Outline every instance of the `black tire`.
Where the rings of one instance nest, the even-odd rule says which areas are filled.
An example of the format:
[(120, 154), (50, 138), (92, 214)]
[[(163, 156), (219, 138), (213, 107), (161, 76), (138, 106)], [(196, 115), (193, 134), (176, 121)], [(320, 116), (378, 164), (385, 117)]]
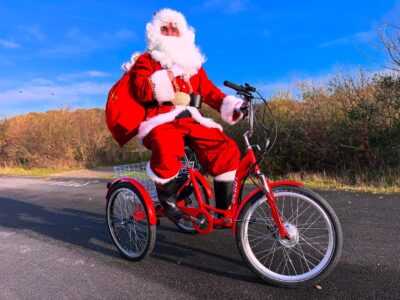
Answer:
[(341, 226), (335, 213), (328, 203), (319, 195), (305, 188), (289, 186), (274, 187), (275, 201), (287, 230), (292, 233), (292, 238), (288, 240), (280, 238), (277, 228), (271, 217), (271, 213), (265, 195), (261, 192), (253, 196), (240, 212), (236, 233), (236, 240), (239, 251), (242, 257), (251, 270), (261, 279), (273, 285), (282, 287), (295, 288), (314, 285), (320, 282), (332, 272), (338, 261), (341, 253), (343, 240)]
[[(197, 234), (198, 232), (197, 231), (190, 220), (185, 220), (176, 224), (179, 230), (183, 232), (183, 233), (192, 234)], [(199, 207), (197, 199), (196, 199), (194, 191), (191, 184), (190, 183), (186, 189), (191, 189), (190, 193), (188, 193), (188, 196), (183, 197), (183, 199), (188, 207)], [(201, 182), (198, 182), (203, 201), (207, 204), (210, 204), (210, 200), (206, 192), (205, 188)], [(185, 190), (182, 192), (185, 193)]]
[[(130, 260), (137, 261), (141, 260), (148, 256), (154, 248), (156, 235), (156, 225), (149, 224), (149, 218), (148, 209), (142, 196), (136, 188), (131, 184), (127, 182), (120, 182), (113, 188), (107, 201), (106, 214), (108, 228), (112, 239), (115, 245), (124, 257)], [(144, 213), (144, 217), (137, 221), (133, 218), (132, 211), (139, 211)]]

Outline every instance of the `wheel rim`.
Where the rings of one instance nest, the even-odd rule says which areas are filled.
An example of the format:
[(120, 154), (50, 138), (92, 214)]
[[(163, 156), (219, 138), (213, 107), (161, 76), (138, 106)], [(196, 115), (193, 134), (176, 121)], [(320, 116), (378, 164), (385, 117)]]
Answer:
[(331, 260), (335, 246), (335, 231), (329, 216), (322, 207), (308, 196), (292, 192), (283, 191), (274, 193), (276, 205), (281, 215), (284, 225), (290, 236), (289, 240), (280, 237), (274, 222), (271, 217), (270, 208), (265, 197), (258, 199), (247, 211), (243, 219), (242, 234), (244, 242), (244, 251), (250, 262), (259, 272), (270, 278), (283, 282), (300, 282), (308, 280), (320, 274), (327, 266)]
[[(115, 191), (110, 197), (111, 201), (108, 207), (108, 225), (113, 239), (118, 247), (126, 256), (134, 258), (143, 254), (147, 246), (149, 238), (149, 226), (147, 212), (140, 198), (131, 190), (127, 188), (122, 188)], [(135, 215), (141, 215), (134, 212), (141, 212), (141, 214), (145, 216), (135, 219)]]

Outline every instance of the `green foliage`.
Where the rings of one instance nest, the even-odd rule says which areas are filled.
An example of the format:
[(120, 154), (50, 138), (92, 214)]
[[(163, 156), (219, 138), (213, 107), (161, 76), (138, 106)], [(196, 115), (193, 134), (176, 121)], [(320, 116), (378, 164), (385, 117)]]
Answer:
[[(295, 157), (297, 162), (288, 163), (285, 172), (298, 171), (327, 172), (334, 175), (339, 174), (350, 177), (368, 173), (373, 180), (399, 169), (400, 163), (400, 124), (399, 120), (400, 106), (400, 77), (393, 75), (376, 76), (371, 80), (361, 73), (354, 77), (341, 75), (332, 79), (327, 89), (321, 88), (309, 87), (304, 91), (300, 108), (295, 120), (290, 123), (277, 115), (280, 123), (287, 124), (284, 128), (288, 133), (290, 141), (284, 145), (286, 147), (285, 152), (279, 149), (276, 153), (277, 159), (290, 162)], [(278, 173), (283, 170), (273, 170)]]
[[(261, 166), (268, 169), (267, 173), (276, 176), (296, 172), (321, 173), (334, 177), (346, 176), (348, 184), (356, 184), (382, 181), (381, 178), (386, 178), (385, 184), (397, 184), (400, 171), (400, 76), (395, 74), (375, 75), (371, 79), (361, 72), (355, 76), (341, 74), (336, 76), (325, 86), (319, 87), (308, 84), (302, 85), (302, 94), (300, 99), (295, 99), (288, 93), (280, 93), (269, 99), (269, 104), (277, 120), (278, 126), (278, 137), (273, 150)], [(149, 160), (150, 152), (137, 145), (135, 138), (122, 149), (113, 140), (105, 124), (104, 109), (79, 110), (73, 111), (66, 109), (41, 113), (32, 113), (0, 121), (0, 159), (4, 166), (49, 167), (53, 168), (83, 166), (106, 165)], [(244, 121), (234, 126), (223, 125), (225, 133), (235, 140), (243, 151), (242, 134), (246, 130)], [(222, 124), (218, 112), (205, 105), (202, 109), (206, 116), (214, 119)], [(263, 144), (263, 132), (256, 126), (254, 136), (255, 143)], [(256, 111), (259, 120), (263, 118), (265, 111)], [(271, 119), (265, 117), (265, 121), (272, 128)]]
[[(264, 162), (263, 168), (267, 169), (269, 174), (281, 175), (293, 172), (324, 173), (334, 177), (340, 176), (348, 178), (348, 183), (359, 184), (360, 178), (368, 182), (378, 182), (383, 177), (387, 177), (389, 181), (393, 181), (400, 172), (400, 77), (395, 75), (376, 75), (370, 79), (362, 72), (354, 76), (340, 74), (332, 78), (327, 85), (319, 87), (308, 84), (302, 84), (302, 95), (298, 101), (289, 94), (278, 94), (269, 100), (269, 104), (278, 122), (278, 139), (272, 152)], [(228, 128), (227, 132), (240, 144), (242, 138), (242, 134), (245, 128), (238, 130)], [(259, 143), (259, 139), (255, 138), (255, 143)]]

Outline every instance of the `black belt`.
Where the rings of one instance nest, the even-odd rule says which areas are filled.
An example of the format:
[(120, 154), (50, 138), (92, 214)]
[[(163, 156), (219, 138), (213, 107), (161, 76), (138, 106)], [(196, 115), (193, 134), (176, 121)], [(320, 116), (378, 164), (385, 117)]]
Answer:
[(166, 102), (160, 103), (155, 100), (152, 101), (143, 103), (145, 104), (142, 104), (147, 108), (153, 107), (168, 106), (173, 106), (173, 103), (171, 102)]
[(175, 118), (176, 119), (180, 119), (184, 118), (191, 117), (191, 115), (189, 111), (185, 109), (185, 110), (179, 113)]

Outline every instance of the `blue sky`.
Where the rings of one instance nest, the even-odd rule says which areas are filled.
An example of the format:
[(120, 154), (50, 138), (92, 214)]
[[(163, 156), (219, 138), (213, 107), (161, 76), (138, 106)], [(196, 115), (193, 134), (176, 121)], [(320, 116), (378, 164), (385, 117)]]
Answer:
[(49, 0), (18, 0), (10, 1), (0, 0), (0, 117), (7, 117), (33, 111), (38, 112), (66, 107), (77, 108), (104, 107), (108, 91), (112, 85), (122, 75), (121, 64), (129, 59), (132, 52), (145, 50), (144, 28), (154, 12), (166, 7), (181, 11), (196, 30), (196, 41), (208, 59), (204, 66), (210, 77), (219, 87), (225, 79), (239, 83), (248, 82), (257, 86), (268, 95), (272, 95), (274, 91), (291, 87), (295, 82), (305, 80), (323, 81), (339, 69), (349, 71), (361, 68), (371, 71), (380, 71), (388, 60), (380, 48), (377, 32), (385, 22), (399, 23), (400, 1), (352, 0), (319, 1), (315, 0), (285, 1), (223, 0), (181, 1), (96, 1), (74, 0), (65, 1)]

